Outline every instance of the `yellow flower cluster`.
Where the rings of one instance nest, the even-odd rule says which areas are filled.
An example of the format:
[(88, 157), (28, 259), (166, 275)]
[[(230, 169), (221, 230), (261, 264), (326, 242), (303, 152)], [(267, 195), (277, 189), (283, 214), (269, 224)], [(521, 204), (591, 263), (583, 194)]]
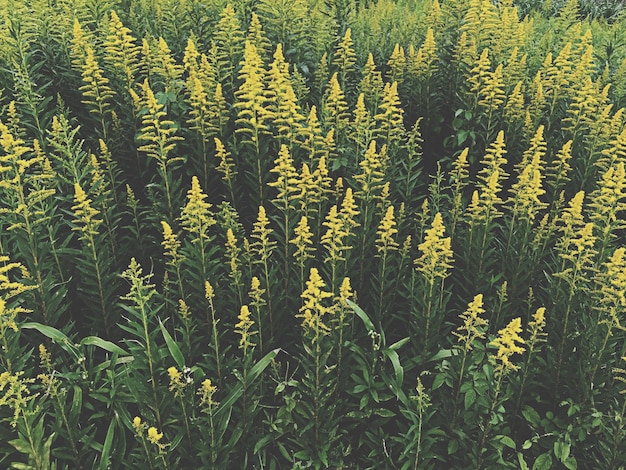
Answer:
[(385, 214), (378, 227), (377, 233), (376, 246), (378, 253), (386, 253), (389, 251), (397, 250), (398, 246), (399, 246), (395, 239), (395, 236), (398, 232), (394, 215), (394, 207), (390, 204)]
[(179, 250), (181, 246), (181, 242), (177, 238), (176, 234), (174, 234), (170, 225), (166, 221), (161, 221), (163, 232), (163, 239), (162, 243), (161, 243), (165, 250), (164, 254), (168, 259), (168, 265), (175, 266), (179, 265), (183, 258), (179, 253)]
[(217, 390), (217, 386), (213, 385), (211, 379), (206, 378), (202, 383), (201, 386), (196, 393), (200, 396), (200, 401), (201, 405), (205, 406), (209, 409), (213, 406), (218, 404), (212, 399)]
[(92, 203), (91, 199), (88, 199), (86, 194), (78, 182), (74, 184), (75, 196), (74, 198), (75, 204), (72, 208), (76, 217), (74, 222), (77, 226), (72, 229), (82, 232), (83, 236), (88, 240), (90, 240), (98, 234), (98, 228), (102, 221), (103, 220), (95, 218), (100, 214), (98, 210), (92, 207), (91, 203)]
[(325, 291), (324, 288), (326, 285), (319, 274), (317, 268), (311, 268), (309, 280), (306, 283), (306, 288), (300, 297), (305, 301), (300, 309), (300, 314), (296, 315), (297, 318), (303, 318), (302, 325), (306, 332), (312, 331), (316, 337), (321, 334), (327, 333), (330, 329), (323, 321), (324, 315), (334, 313), (334, 307), (329, 307), (324, 305), (324, 300), (332, 297), (332, 293)]
[(186, 380), (183, 379), (183, 373), (176, 368), (172, 366), (167, 369), (168, 376), (170, 381), (169, 390), (174, 391), (176, 396), (182, 394), (184, 389), (187, 384)]
[(308, 224), (308, 220), (306, 216), (302, 216), (294, 230), (294, 238), (288, 241), (296, 246), (296, 250), (293, 255), (302, 269), (307, 259), (313, 258), (313, 254), (315, 250), (312, 239), (313, 239), (313, 235)]
[(438, 212), (434, 217), (431, 228), (426, 230), (424, 241), (418, 245), (418, 249), (422, 252), (421, 256), (414, 261), (416, 265), (416, 269), (424, 275), (429, 283), (433, 283), (437, 277), (444, 278), (448, 276), (448, 270), (452, 268), (453, 254), (451, 247), (451, 237), (444, 237), (445, 229), (441, 214)]
[(31, 395), (29, 390), (27, 384), (34, 381), (31, 379), (22, 379), (23, 372), (19, 372), (15, 374), (5, 371), (0, 374), (0, 407), (4, 406), (8, 406), (13, 409), (13, 417), (10, 424), (15, 427), (20, 416), (26, 417), (27, 412), (28, 402), (36, 398), (37, 395)]
[(182, 227), (188, 232), (195, 236), (193, 242), (197, 243), (201, 240), (209, 240), (208, 229), (216, 223), (210, 212), (211, 204), (205, 201), (208, 196), (203, 192), (197, 177), (193, 175), (191, 187), (187, 194), (187, 203), (182, 211), (180, 219)]
[(498, 335), (489, 345), (499, 348), (494, 358), (496, 365), (496, 370), (505, 375), (508, 371), (514, 371), (520, 368), (509, 360), (513, 354), (522, 354), (526, 349), (520, 345), (525, 344), (525, 340), (518, 334), (522, 332), (521, 320), (519, 317), (514, 319), (504, 328), (498, 331)]
[(246, 355), (248, 348), (256, 346), (250, 340), (251, 336), (252, 336), (258, 332), (250, 331), (255, 322), (249, 317), (251, 317), (249, 309), (247, 305), (243, 305), (240, 310), (240, 314), (237, 317), (239, 321), (235, 326), (235, 333), (240, 334), (239, 348), (244, 350), (244, 356)]
[(483, 308), (483, 295), (478, 293), (469, 304), (467, 310), (459, 316), (463, 320), (463, 324), (456, 329), (458, 330), (451, 333), (456, 336), (457, 336), (459, 341), (462, 342), (465, 350), (472, 350), (475, 339), (484, 339), (488, 321), (480, 316), (486, 311)]

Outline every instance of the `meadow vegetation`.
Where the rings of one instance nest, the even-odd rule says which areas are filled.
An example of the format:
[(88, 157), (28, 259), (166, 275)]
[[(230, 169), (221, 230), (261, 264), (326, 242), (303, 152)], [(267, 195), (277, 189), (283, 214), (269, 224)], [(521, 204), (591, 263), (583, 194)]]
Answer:
[(0, 13), (0, 466), (19, 469), (204, 468), (613, 469), (626, 467), (626, 224), (626, 19), (621, 2), (476, 0), (2, 0)]

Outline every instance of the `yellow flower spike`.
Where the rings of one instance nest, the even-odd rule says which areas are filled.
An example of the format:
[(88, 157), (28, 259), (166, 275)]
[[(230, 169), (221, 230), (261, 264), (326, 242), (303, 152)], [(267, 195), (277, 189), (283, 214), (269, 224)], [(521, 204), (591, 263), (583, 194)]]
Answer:
[(108, 33), (104, 42), (105, 53), (104, 58), (112, 70), (116, 70), (122, 77), (128, 93), (132, 89), (136, 82), (135, 77), (139, 70), (139, 59), (140, 49), (136, 44), (136, 39), (131, 34), (131, 30), (123, 25), (115, 10), (111, 10), (108, 26)]
[(547, 333), (544, 331), (546, 326), (545, 312), (546, 308), (540, 306), (532, 316), (532, 320), (528, 324), (529, 338), (527, 342), (529, 350), (531, 353), (535, 351), (535, 345), (542, 342), (546, 342)]
[(496, 364), (496, 371), (505, 374), (510, 371), (514, 371), (520, 368), (509, 360), (513, 354), (522, 354), (525, 350), (524, 346), (525, 340), (518, 334), (522, 332), (521, 320), (519, 317), (514, 319), (504, 328), (498, 331), (498, 336), (489, 345), (498, 348), (496, 355), (492, 357)]
[(197, 177), (193, 175), (191, 187), (187, 193), (187, 203), (182, 211), (180, 219), (183, 229), (195, 236), (192, 242), (198, 243), (209, 239), (208, 229), (216, 223), (210, 212), (211, 204), (205, 201), (208, 196), (203, 192)]
[(337, 211), (337, 205), (332, 206), (322, 225), (328, 229), (321, 238), (321, 242), (328, 252), (328, 256), (324, 259), (334, 264), (339, 261), (344, 259), (343, 252), (351, 248), (345, 245), (344, 244), (344, 238), (349, 234), (345, 231), (343, 222)]
[(519, 80), (508, 97), (504, 109), (504, 116), (507, 121), (511, 123), (524, 120), (524, 105), (523, 82)]
[(570, 140), (564, 144), (554, 157), (551, 165), (547, 169), (546, 174), (547, 184), (554, 190), (558, 189), (570, 180), (569, 173), (572, 168), (569, 162), (572, 157), (572, 150), (573, 140)]
[(133, 426), (138, 433), (142, 427), (142, 421), (140, 417), (136, 416), (135, 416), (133, 420)]
[(396, 43), (387, 64), (389, 68), (388, 75), (389, 82), (396, 82), (399, 84), (403, 84), (405, 76), (406, 60), (405, 52), (403, 47)]
[(340, 86), (337, 71), (332, 76), (328, 84), (328, 92), (323, 104), (323, 112), (325, 124), (332, 125), (336, 133), (341, 131), (341, 130), (346, 128), (349, 122), (348, 105), (346, 101), (345, 95)]
[(401, 140), (405, 133), (403, 118), (404, 111), (401, 104), (398, 93), (398, 83), (394, 81), (392, 84), (388, 83), (384, 86), (382, 101), (379, 107), (381, 112), (375, 115), (374, 119), (376, 123), (376, 135), (382, 138), (384, 143), (389, 146), (396, 144)]
[(608, 246), (610, 240), (616, 236), (615, 231), (624, 227), (624, 223), (621, 220), (620, 214), (626, 209), (626, 204), (624, 200), (626, 197), (626, 172), (624, 162), (619, 162), (612, 166), (603, 173), (598, 184), (598, 188), (591, 193), (589, 207), (591, 211), (590, 219), (595, 225), (600, 235), (602, 242), (602, 247)]
[(19, 372), (15, 374), (5, 371), (0, 376), (0, 406), (6, 405), (13, 409), (13, 417), (10, 422), (12, 427), (16, 426), (21, 415), (24, 419), (27, 413), (28, 402), (35, 399), (38, 395), (32, 395), (28, 388), (28, 384), (34, 382), (34, 379), (22, 379), (23, 372)]
[(303, 319), (302, 326), (307, 333), (312, 332), (316, 337), (322, 334), (325, 334), (331, 330), (323, 321), (324, 315), (333, 313), (333, 307), (328, 307), (323, 304), (324, 300), (332, 297), (332, 293), (325, 291), (326, 285), (319, 274), (317, 268), (311, 268), (309, 280), (306, 283), (306, 288), (300, 296), (304, 301), (299, 314), (295, 317)]
[(571, 200), (568, 205), (568, 206), (563, 212), (560, 218), (566, 227), (562, 231), (570, 231), (574, 227), (582, 224), (584, 219), (582, 213), (583, 215), (583, 203), (585, 196), (584, 191), (579, 191)]
[(207, 281), (209, 280), (205, 281), (205, 298), (208, 300), (212, 300), (214, 297), (215, 296), (213, 287), (209, 281)]
[(503, 65), (499, 64), (493, 72), (487, 72), (483, 82), (483, 85), (478, 93), (479, 96), (478, 105), (486, 109), (489, 114), (497, 110), (504, 101), (505, 99), (503, 73)]
[(231, 228), (228, 228), (227, 232), (226, 253), (229, 260), (230, 271), (229, 275), (233, 280), (236, 287), (239, 288), (242, 275), (240, 267), (241, 263), (240, 257), (241, 249), (237, 244), (237, 240)]
[(366, 106), (364, 93), (362, 93), (358, 96), (354, 112), (354, 119), (352, 125), (352, 131), (350, 137), (357, 145), (355, 152), (358, 156), (366, 146), (372, 139), (374, 122), (372, 117)]
[(347, 190), (339, 212), (339, 215), (343, 223), (344, 230), (347, 234), (351, 234), (353, 229), (359, 226), (355, 219), (359, 216), (360, 213), (354, 199), (353, 195), (352, 188), (348, 188)]
[(184, 69), (189, 72), (194, 73), (198, 71), (198, 61), (200, 57), (200, 53), (198, 51), (195, 43), (190, 36), (187, 40), (187, 44), (184, 51), (183, 60)]
[(376, 64), (374, 63), (373, 54), (370, 52), (362, 73), (363, 77), (360, 83), (359, 88), (363, 94), (368, 103), (376, 99), (382, 93), (383, 86), (382, 73), (376, 70)]
[(524, 166), (516, 181), (512, 186), (510, 190), (511, 196), (507, 202), (513, 206), (512, 211), (515, 217), (522, 220), (533, 221), (538, 212), (547, 207), (547, 203), (540, 201), (539, 197), (546, 193), (542, 186), (543, 177), (541, 172), (542, 166), (540, 159), (541, 153), (535, 153), (534, 157)]
[(179, 307), (178, 311), (180, 315), (184, 322), (188, 322), (191, 317), (191, 312), (189, 307), (186, 302), (182, 299), (179, 299)]
[(82, 80), (84, 85), (78, 88), (82, 93), (84, 98), (83, 102), (89, 106), (90, 112), (95, 114), (101, 123), (101, 130), (105, 139), (107, 135), (107, 116), (110, 109), (110, 100), (115, 94), (109, 86), (109, 80), (104, 75), (96, 58), (92, 47), (88, 45), (85, 46), (86, 54), (85, 62), (82, 67)]
[(313, 235), (308, 224), (308, 220), (306, 216), (302, 216), (294, 230), (294, 238), (288, 241), (296, 246), (296, 250), (293, 255), (297, 261), (302, 270), (304, 269), (304, 265), (307, 259), (314, 258), (313, 254), (315, 250), (312, 239), (313, 239)]
[(259, 345), (262, 352), (264, 351), (263, 342), (262, 324), (261, 317), (261, 310), (267, 303), (263, 297), (263, 296), (267, 289), (262, 289), (260, 281), (256, 276), (253, 276), (251, 280), (251, 288), (248, 294), (251, 300), (250, 304), (256, 312), (256, 316), (258, 328), (259, 341)]
[(200, 396), (200, 401), (201, 405), (207, 407), (206, 411), (210, 412), (213, 406), (218, 404), (212, 399), (218, 388), (212, 383), (211, 379), (206, 378), (201, 385), (196, 394)]
[(275, 166), (269, 171), (277, 175), (276, 181), (268, 183), (268, 186), (277, 188), (278, 192), (277, 196), (273, 201), (281, 206), (282, 211), (286, 211), (292, 208), (291, 202), (296, 196), (299, 191), (297, 184), (298, 182), (298, 174), (294, 166), (292, 157), (286, 145), (282, 143), (278, 156), (274, 162)]
[(350, 299), (354, 296), (354, 293), (351, 286), (349, 277), (345, 277), (342, 282), (339, 291), (339, 298), (340, 304), (344, 309), (348, 306), (346, 301)]
[(354, 49), (354, 43), (351, 37), (351, 28), (348, 27), (342, 39), (335, 50), (332, 64), (336, 66), (340, 70), (342, 79), (342, 85), (346, 86), (345, 79), (347, 74), (352, 71), (353, 67), (356, 63), (356, 55)]
[(251, 248), (257, 255), (256, 262), (261, 263), (265, 263), (269, 258), (276, 245), (276, 241), (271, 240), (270, 235), (274, 232), (270, 227), (270, 222), (266, 214), (265, 208), (263, 206), (259, 206), (257, 219), (254, 223), (251, 238), (257, 239), (251, 244)]
[(438, 277), (445, 278), (449, 275), (449, 271), (452, 267), (453, 257), (453, 253), (451, 249), (451, 237), (444, 237), (445, 232), (445, 228), (441, 214), (438, 212), (434, 217), (431, 228), (426, 230), (423, 243), (419, 244), (418, 248), (422, 254), (415, 261), (416, 269), (423, 274), (431, 284)]
[(385, 253), (396, 250), (399, 246), (394, 237), (398, 232), (394, 215), (394, 207), (390, 204), (385, 214), (378, 227), (377, 234), (376, 246), (378, 253)]
[(182, 379), (183, 374), (175, 367), (170, 367), (167, 369), (168, 377), (169, 375), (170, 385), (169, 390), (172, 391), (177, 390), (177, 391), (185, 387), (185, 383)]
[(78, 225), (72, 229), (74, 230), (82, 232), (81, 239), (84, 238), (92, 243), (92, 238), (98, 234), (98, 228), (102, 221), (103, 220), (95, 218), (100, 214), (99, 211), (91, 206), (92, 200), (88, 198), (86, 194), (78, 182), (74, 186), (75, 194), (74, 198), (75, 204), (72, 208), (76, 217), (73, 222)]
[(152, 444), (159, 445), (160, 441), (163, 437), (163, 433), (159, 433), (156, 427), (149, 427), (148, 430), (148, 439)]
[(253, 145), (258, 147), (260, 134), (269, 132), (268, 124), (273, 115), (268, 106), (268, 99), (264, 83), (266, 73), (263, 65), (263, 61), (256, 48), (250, 41), (245, 41), (244, 56), (238, 78), (243, 82), (235, 94), (237, 100), (233, 106), (239, 111), (236, 122), (238, 126), (235, 132), (247, 134), (247, 141)]
[(216, 158), (219, 160), (219, 164), (216, 168), (222, 175), (222, 179), (226, 184), (229, 189), (232, 201), (230, 202), (234, 202), (234, 188), (235, 178), (237, 174), (236, 165), (232, 157), (230, 152), (227, 152), (226, 148), (219, 138), (215, 137), (214, 141), (216, 149), (215, 154)]
[(360, 183), (360, 189), (356, 194), (366, 202), (371, 201), (377, 195), (376, 191), (383, 187), (384, 168), (381, 154), (377, 153), (376, 145), (376, 141), (372, 139), (364, 155), (363, 159), (359, 164), (362, 172), (353, 178)]
[[(39, 348), (39, 354), (41, 367), (48, 373), (52, 372), (54, 366), (50, 352), (46, 348), (43, 344), (40, 344), (38, 350)], [(0, 315), (3, 309), (0, 306)]]
[(240, 334), (239, 349), (244, 350), (244, 356), (246, 356), (248, 348), (256, 346), (250, 340), (251, 336), (258, 333), (250, 330), (254, 324), (254, 321), (249, 317), (251, 317), (248, 305), (243, 305), (240, 310), (240, 314), (237, 317), (239, 321), (235, 326), (235, 333)]
[(182, 261), (182, 256), (178, 253), (181, 246), (181, 242), (177, 238), (176, 234), (174, 234), (170, 225), (166, 221), (161, 221), (163, 232), (163, 240), (161, 244), (164, 248), (165, 252), (164, 253), (167, 258), (169, 258), (168, 263), (169, 265), (176, 266)]
[(483, 295), (478, 293), (469, 304), (467, 310), (459, 316), (463, 321), (463, 324), (456, 329), (458, 330), (451, 333), (458, 337), (459, 342), (462, 342), (464, 349), (468, 351), (473, 348), (473, 342), (477, 339), (484, 339), (488, 321), (480, 316), (486, 311), (483, 308)]
[(252, 42), (261, 56), (265, 56), (271, 48), (271, 44), (269, 40), (268, 40), (264, 31), (262, 25), (256, 12), (251, 12), (250, 24), (246, 35), (246, 39)]

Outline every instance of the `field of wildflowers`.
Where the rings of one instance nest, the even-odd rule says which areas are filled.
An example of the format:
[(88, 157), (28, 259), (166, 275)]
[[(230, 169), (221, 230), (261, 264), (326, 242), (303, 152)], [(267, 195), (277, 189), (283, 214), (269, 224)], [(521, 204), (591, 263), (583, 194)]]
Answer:
[(626, 19), (619, 2), (467, 0), (0, 0), (0, 467), (20, 469), (194, 468), (605, 469), (626, 469), (626, 115)]

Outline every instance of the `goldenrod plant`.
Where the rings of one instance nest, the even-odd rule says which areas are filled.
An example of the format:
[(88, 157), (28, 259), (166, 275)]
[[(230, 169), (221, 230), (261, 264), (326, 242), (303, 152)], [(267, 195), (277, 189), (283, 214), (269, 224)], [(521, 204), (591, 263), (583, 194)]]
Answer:
[(624, 356), (626, 352), (624, 223), (626, 176), (626, 21), (616, 0), (437, 0), (317, 1), (76, 0), (59, 2), (0, 0), (0, 423), (0, 467), (5, 468), (411, 468), (597, 468), (618, 469), (625, 466)]

